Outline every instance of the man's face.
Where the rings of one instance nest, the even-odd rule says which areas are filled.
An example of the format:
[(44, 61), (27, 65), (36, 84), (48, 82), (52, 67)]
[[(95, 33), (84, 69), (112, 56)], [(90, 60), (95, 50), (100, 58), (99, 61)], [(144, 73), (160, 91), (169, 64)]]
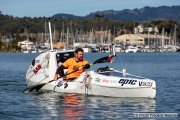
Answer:
[(76, 53), (76, 59), (80, 61), (81, 60), (83, 59), (83, 52), (79, 51), (80, 52)]

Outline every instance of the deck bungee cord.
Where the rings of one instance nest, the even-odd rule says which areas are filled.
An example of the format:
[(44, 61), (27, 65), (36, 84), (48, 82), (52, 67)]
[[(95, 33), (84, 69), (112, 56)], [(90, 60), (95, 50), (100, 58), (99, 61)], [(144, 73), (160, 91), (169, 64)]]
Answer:
[[(36, 65), (36, 66), (33, 70), (32, 68), (33, 72), (32, 74), (26, 81), (26, 82), (30, 82), (29, 81), (32, 77), (38, 73), (39, 70), (40, 72), (40, 69), (43, 69), (43, 72), (45, 76), (46, 79), (49, 75), (48, 76), (45, 72), (45, 69), (49, 67), (49, 54), (51, 53), (47, 52), (46, 56), (44, 57), (40, 64)], [(33, 68), (36, 63), (36, 61), (35, 58), (32, 62), (32, 66)], [(45, 65), (42, 64), (45, 63)]]

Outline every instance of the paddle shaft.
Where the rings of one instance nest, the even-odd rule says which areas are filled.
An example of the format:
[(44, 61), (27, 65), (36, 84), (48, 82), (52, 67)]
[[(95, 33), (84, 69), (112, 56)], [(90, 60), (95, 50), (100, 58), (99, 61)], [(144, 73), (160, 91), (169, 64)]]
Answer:
[[(67, 74), (66, 74), (63, 76), (58, 77), (58, 79), (66, 76), (73, 73), (79, 71), (77, 70), (71, 72)], [(51, 80), (47, 82), (46, 83), (46, 84), (50, 83), (54, 81), (57, 81), (55, 80)]]

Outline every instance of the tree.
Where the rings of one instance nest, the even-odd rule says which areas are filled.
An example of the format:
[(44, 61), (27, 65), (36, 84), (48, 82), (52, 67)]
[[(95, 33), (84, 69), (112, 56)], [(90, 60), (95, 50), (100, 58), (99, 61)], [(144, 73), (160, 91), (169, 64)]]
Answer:
[(5, 45), (3, 41), (1, 39), (0, 42), (0, 49), (4, 48), (4, 44)]

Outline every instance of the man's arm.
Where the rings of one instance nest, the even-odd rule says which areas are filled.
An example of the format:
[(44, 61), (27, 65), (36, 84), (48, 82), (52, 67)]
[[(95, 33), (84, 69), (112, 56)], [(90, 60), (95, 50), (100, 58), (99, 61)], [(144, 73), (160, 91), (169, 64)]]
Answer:
[(54, 76), (54, 79), (52, 80), (57, 80), (58, 79), (58, 75), (60, 71), (65, 69), (66, 68), (62, 65), (58, 67)]

